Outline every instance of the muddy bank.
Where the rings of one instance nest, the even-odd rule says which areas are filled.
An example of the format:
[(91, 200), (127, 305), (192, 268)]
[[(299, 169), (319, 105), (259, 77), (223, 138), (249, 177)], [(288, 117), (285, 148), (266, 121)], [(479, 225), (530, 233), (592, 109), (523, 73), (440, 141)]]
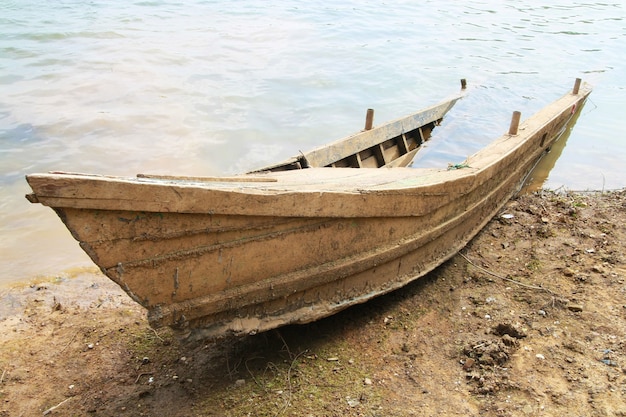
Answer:
[(514, 199), (460, 254), (428, 276), (403, 289), (309, 325), (288, 327), (242, 339), (183, 344), (166, 329), (149, 329), (144, 312), (116, 286), (100, 275), (86, 272), (75, 279), (2, 290), (0, 296), (0, 416), (64, 415), (127, 416), (156, 415), (181, 416), (407, 416), (411, 415), (552, 416), (571, 415), (626, 416), (626, 192), (557, 195), (547, 192)]

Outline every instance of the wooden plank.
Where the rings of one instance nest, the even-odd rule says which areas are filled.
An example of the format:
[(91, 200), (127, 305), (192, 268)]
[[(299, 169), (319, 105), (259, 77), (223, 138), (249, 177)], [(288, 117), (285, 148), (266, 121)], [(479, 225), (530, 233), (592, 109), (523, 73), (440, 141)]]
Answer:
[(378, 145), (374, 147), (374, 153), (376, 158), (378, 162), (378, 167), (385, 166), (388, 162), (383, 144), (378, 144)]
[(457, 97), (453, 99), (428, 108), (415, 114), (404, 117), (356, 134), (305, 153), (305, 157), (312, 167), (322, 167), (368, 148), (375, 144), (383, 142), (384, 140), (398, 136), (405, 132), (414, 130), (421, 126), (431, 123), (442, 118), (445, 114), (456, 102), (461, 97)]
[(363, 167), (363, 163), (361, 159), (360, 153), (356, 153), (354, 156), (354, 159), (356, 163), (355, 169), (357, 166), (358, 168), (362, 168)]
[(137, 178), (152, 179), (174, 181), (208, 182), (278, 182), (276, 178), (256, 176), (258, 177), (244, 175), (229, 177), (216, 177), (194, 176), (180, 176), (166, 175), (144, 174), (137, 174)]
[(426, 139), (424, 133), (422, 129), (422, 127), (421, 126), (418, 130), (420, 140), (418, 144), (419, 145), (420, 145), (426, 141)]
[(405, 154), (409, 152), (409, 146), (407, 142), (406, 134), (402, 132), (402, 134), (398, 139), (398, 146), (400, 150), (400, 153)]

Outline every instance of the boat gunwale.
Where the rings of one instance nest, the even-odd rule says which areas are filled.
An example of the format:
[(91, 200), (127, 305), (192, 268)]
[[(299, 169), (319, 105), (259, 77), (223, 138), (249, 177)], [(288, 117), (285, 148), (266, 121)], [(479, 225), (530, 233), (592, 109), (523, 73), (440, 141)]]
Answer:
[[(447, 200), (472, 189), (508, 156), (512, 154), (540, 129), (563, 111), (552, 108), (567, 108), (585, 100), (591, 89), (585, 88), (576, 95), (569, 93), (528, 118), (521, 124), (517, 135), (504, 134), (468, 158), (468, 168), (453, 170), (444, 169), (399, 167), (391, 169), (369, 168), (311, 168), (270, 173), (275, 182), (245, 182), (239, 183), (231, 181), (202, 183), (186, 180), (165, 180), (68, 174), (32, 174), (27, 176), (37, 200), (46, 206), (154, 212), (212, 213), (217, 214), (275, 216), (274, 207), (279, 204), (291, 208), (285, 216), (302, 217), (419, 216), (428, 212), (411, 203), (418, 197), (436, 205), (446, 201), (440, 201), (442, 185), (450, 184)], [(374, 211), (367, 207), (375, 200), (383, 201), (391, 197), (397, 198), (394, 207), (385, 208), (383, 204), (377, 204)], [(319, 184), (305, 187), (300, 179), (310, 181), (317, 173), (324, 173)], [(359, 184), (357, 178), (366, 176), (376, 177), (377, 184)], [(334, 207), (338, 197), (345, 203), (341, 210)], [(538, 119), (545, 119), (548, 107), (553, 115), (539, 124), (535, 123)], [(242, 204), (241, 199), (251, 199), (255, 204)], [(137, 197), (142, 189), (146, 199), (142, 200)], [(286, 182), (289, 177), (293, 183)]]

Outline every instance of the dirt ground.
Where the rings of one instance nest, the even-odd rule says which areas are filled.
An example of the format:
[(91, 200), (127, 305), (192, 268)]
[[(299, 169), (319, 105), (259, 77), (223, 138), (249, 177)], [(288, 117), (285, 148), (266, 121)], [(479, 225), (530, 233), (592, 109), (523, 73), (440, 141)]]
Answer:
[(98, 273), (84, 271), (75, 277), (2, 290), (0, 294), (0, 416), (390, 416), (626, 416), (626, 191), (606, 193), (559, 193), (545, 192), (516, 198), (458, 255), (424, 278), (400, 290), (309, 325), (293, 326), (245, 338), (184, 344), (167, 329), (149, 329), (144, 312), (117, 287)]

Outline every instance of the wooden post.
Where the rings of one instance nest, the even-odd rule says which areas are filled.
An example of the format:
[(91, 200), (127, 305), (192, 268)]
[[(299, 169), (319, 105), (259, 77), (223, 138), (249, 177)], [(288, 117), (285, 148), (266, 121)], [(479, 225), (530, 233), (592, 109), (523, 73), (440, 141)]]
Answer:
[(576, 78), (572, 94), (575, 95), (577, 95), (579, 92), (580, 87), (581, 83), (582, 80), (580, 78)]
[(466, 79), (461, 79), (461, 88), (462, 90), (466, 89), (467, 83)]
[(374, 114), (374, 110), (372, 109), (367, 109), (365, 126), (365, 130), (369, 130), (372, 129), (373, 123)]
[(511, 135), (517, 135), (521, 116), (521, 112), (517, 111), (514, 111), (512, 117), (508, 134)]

